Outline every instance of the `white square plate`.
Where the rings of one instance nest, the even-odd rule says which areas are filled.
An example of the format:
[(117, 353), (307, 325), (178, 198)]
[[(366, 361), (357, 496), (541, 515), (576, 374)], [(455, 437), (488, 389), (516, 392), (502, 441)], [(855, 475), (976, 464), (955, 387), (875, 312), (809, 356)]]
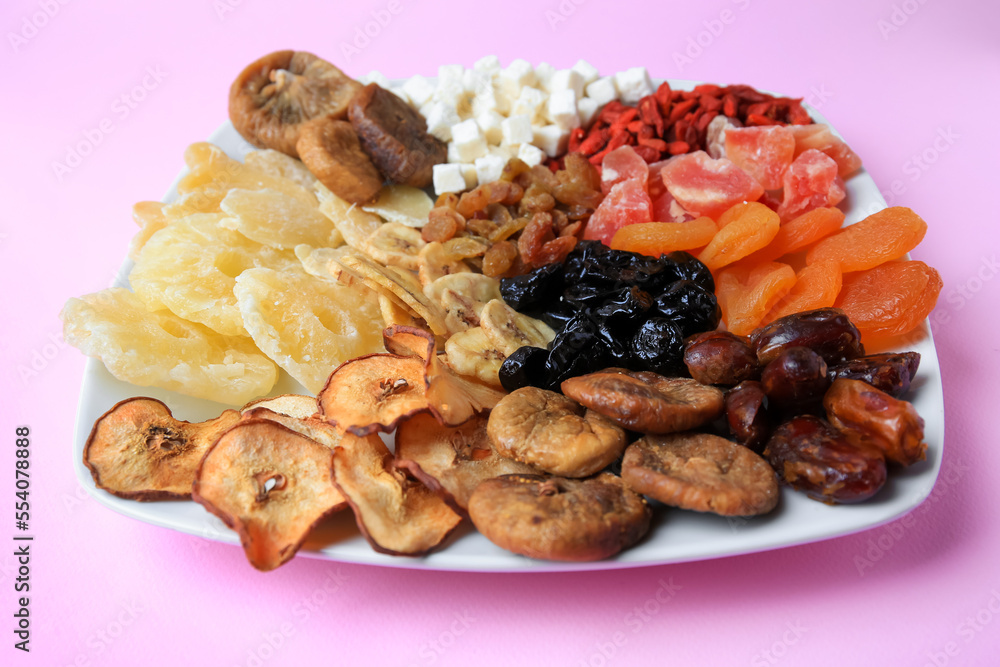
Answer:
[[(742, 520), (658, 507), (650, 533), (641, 543), (610, 560), (584, 563), (562, 563), (531, 560), (502, 550), (473, 529), (460, 530), (440, 551), (421, 558), (394, 557), (375, 552), (358, 532), (350, 510), (339, 513), (317, 529), (298, 555), (335, 561), (432, 570), (520, 572), (598, 570), (691, 561), (756, 552), (822, 540), (866, 530), (898, 518), (916, 507), (930, 494), (941, 467), (944, 429), (944, 412), (940, 367), (927, 322), (923, 323), (927, 335), (909, 349), (921, 353), (920, 369), (908, 396), (925, 422), (925, 435), (928, 446), (927, 460), (903, 470), (891, 470), (886, 486), (872, 500), (856, 505), (828, 506), (784, 487), (778, 508), (766, 516)], [(141, 394), (163, 400), (180, 420), (199, 421), (217, 416), (227, 406), (153, 388), (134, 386), (114, 379), (99, 360), (89, 359), (84, 373), (73, 446), (77, 478), (94, 498), (117, 512), (148, 523), (223, 542), (239, 545), (238, 536), (196, 503), (180, 501), (139, 502), (122, 499), (96, 488), (89, 471), (82, 463), (83, 448), (95, 421), (116, 402)], [(847, 179), (846, 224), (852, 224), (887, 205), (870, 175), (864, 169)], [(251, 149), (228, 121), (208, 139), (239, 160)], [(273, 393), (309, 393), (283, 372)], [(697, 82), (670, 80), (672, 88), (690, 90)], [(176, 181), (163, 201), (170, 201), (177, 197)], [(817, 123), (828, 123), (815, 109), (808, 110)], [(127, 260), (119, 275), (127, 276), (132, 264)]]

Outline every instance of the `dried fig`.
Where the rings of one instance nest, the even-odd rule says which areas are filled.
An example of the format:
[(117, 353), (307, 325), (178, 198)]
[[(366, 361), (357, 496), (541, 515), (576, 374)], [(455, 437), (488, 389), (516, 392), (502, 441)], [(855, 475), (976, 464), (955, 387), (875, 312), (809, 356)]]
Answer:
[(643, 498), (626, 487), (621, 478), (608, 472), (583, 480), (535, 475), (506, 475), (482, 482), (476, 489), (469, 502), (470, 517), (479, 531), (495, 544), (510, 551), (532, 558), (563, 561), (593, 561), (610, 557), (635, 544), (649, 529), (651, 510)]
[(565, 380), (561, 386), (564, 394), (627, 429), (652, 434), (664, 434), (696, 428), (720, 416), (725, 408), (723, 391), (688, 378), (670, 378), (649, 372), (634, 372), (621, 369), (607, 369), (603, 371)]
[(340, 198), (355, 204), (368, 203), (376, 198), (383, 184), (383, 179), (370, 158), (363, 150), (354, 129), (348, 122), (329, 118), (320, 118), (302, 126), (296, 146), (299, 155), (304, 163), (323, 185)]
[(457, 427), (442, 426), (432, 415), (419, 414), (400, 424), (395, 437), (396, 459), (411, 461), (417, 465), (409, 470), (427, 486), (435, 490), (455, 509), (465, 513), (471, 494), (481, 481), (507, 474), (531, 474), (539, 472), (535, 467), (500, 456), (494, 449), (487, 434), (487, 417), (478, 416)]
[(487, 430), (490, 440), (500, 455), (535, 466), (544, 471), (567, 477), (584, 477), (599, 471), (620, 457), (626, 445), (626, 438), (623, 430), (601, 415), (558, 393), (533, 387), (523, 387), (504, 397), (490, 413)]
[(245, 139), (257, 147), (274, 149), (298, 158), (296, 146), (302, 125), (316, 118), (325, 117), (342, 120), (345, 116), (350, 99), (361, 86), (333, 65), (310, 53), (285, 50), (269, 54), (250, 64), (239, 75), (231, 86), (229, 100), (229, 115), (234, 126)]
[(445, 162), (447, 158), (447, 146), (435, 137), (427, 133), (427, 126), (423, 117), (398, 97), (375, 84), (369, 84), (356, 92), (350, 101), (348, 112), (351, 123), (356, 131), (363, 147), (379, 170), (394, 182), (421, 188), (429, 186), (432, 182), (433, 165)]
[(194, 499), (238, 532), (248, 559), (253, 566), (263, 571), (272, 570), (291, 559), (313, 527), (324, 517), (346, 506), (344, 498), (333, 483), (333, 452), (328, 448), (275, 422), (251, 419), (240, 423), (224, 433), (209, 450), (198, 468), (192, 495)]
[(162, 402), (153, 398), (137, 397), (119, 402), (97, 420), (85, 445), (83, 459), (97, 486), (119, 497), (143, 501), (190, 498), (196, 470), (203, 456), (218, 436), (240, 420), (240, 412), (226, 409), (218, 418), (198, 423), (191, 423), (173, 418), (170, 409)]
[(461, 517), (453, 511), (443, 499), (411, 474), (407, 463), (395, 461), (381, 439), (373, 435), (362, 438), (346, 433), (341, 444), (334, 450), (334, 471), (336, 484), (343, 493), (355, 514), (358, 527), (376, 551), (392, 555), (421, 556), (436, 548), (454, 529), (461, 521)]
[(750, 516), (770, 512), (779, 500), (779, 490), (774, 472), (765, 460), (747, 448), (715, 435), (700, 433), (678, 433), (665, 436), (647, 436), (630, 445), (625, 454), (622, 465), (622, 476), (629, 488), (669, 505), (701, 512), (711, 512), (725, 516)]

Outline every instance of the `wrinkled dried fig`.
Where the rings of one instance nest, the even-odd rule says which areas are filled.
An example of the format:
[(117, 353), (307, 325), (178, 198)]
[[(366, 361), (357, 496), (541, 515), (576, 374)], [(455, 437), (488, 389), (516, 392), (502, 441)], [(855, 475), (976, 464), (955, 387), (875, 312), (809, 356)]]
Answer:
[(721, 415), (724, 408), (723, 391), (688, 378), (669, 378), (650, 372), (634, 372), (621, 369), (607, 369), (599, 372), (568, 379), (562, 383), (561, 388), (564, 394), (627, 429), (650, 434), (665, 434), (697, 428)]
[(504, 549), (532, 558), (562, 561), (593, 561), (610, 557), (635, 544), (649, 529), (651, 510), (643, 498), (626, 487), (621, 478), (608, 472), (583, 480), (535, 475), (506, 475), (482, 482), (472, 495), (469, 505), (470, 516), (477, 529), (491, 541)]
[(298, 158), (296, 147), (301, 126), (311, 120), (322, 117), (345, 118), (350, 99), (361, 86), (333, 65), (310, 53), (285, 50), (271, 53), (248, 65), (231, 85), (229, 100), (229, 115), (234, 126), (245, 139), (257, 147), (274, 149)]
[(303, 162), (322, 184), (339, 197), (354, 204), (362, 204), (375, 200), (383, 184), (383, 179), (370, 158), (364, 151), (352, 126), (345, 121), (321, 117), (302, 126), (296, 146), (297, 151)]
[(442, 426), (432, 415), (419, 414), (400, 424), (395, 437), (396, 459), (411, 461), (417, 465), (409, 470), (427, 486), (435, 490), (455, 509), (465, 512), (471, 495), (481, 481), (507, 474), (531, 474), (539, 472), (532, 466), (502, 457), (494, 450), (487, 433), (487, 417), (478, 416), (457, 427)]
[(240, 412), (226, 409), (218, 418), (198, 423), (191, 423), (173, 418), (170, 409), (160, 401), (152, 398), (136, 397), (119, 402), (97, 420), (85, 445), (83, 458), (97, 486), (119, 497), (143, 501), (190, 498), (196, 470), (204, 454), (220, 434), (240, 421)]
[(369, 84), (357, 92), (350, 101), (348, 112), (351, 123), (356, 131), (363, 147), (379, 170), (394, 182), (421, 188), (429, 186), (432, 182), (433, 165), (445, 162), (447, 158), (447, 147), (442, 141), (427, 133), (427, 126), (423, 117), (397, 96), (375, 84)]
[(669, 505), (701, 512), (710, 512), (725, 516), (750, 516), (770, 512), (779, 500), (779, 489), (774, 472), (765, 460), (747, 448), (715, 435), (699, 433), (679, 433), (665, 436), (647, 436), (629, 446), (622, 462), (622, 477), (631, 489)]
[(291, 559), (313, 527), (324, 517), (346, 506), (344, 498), (333, 483), (333, 454), (330, 449), (275, 422), (250, 419), (233, 427), (219, 438), (202, 460), (193, 487), (192, 497), (238, 533), (248, 559), (255, 568), (266, 571), (274, 569)]
[(439, 546), (461, 521), (461, 517), (452, 510), (442, 498), (412, 475), (406, 462), (397, 462), (378, 436), (357, 437), (347, 433), (334, 453), (335, 480), (354, 512), (359, 528), (376, 551), (392, 555), (421, 556)]
[(523, 387), (504, 397), (491, 412), (488, 423), (489, 438), (500, 455), (535, 466), (544, 471), (567, 477), (585, 477), (599, 471), (620, 457), (627, 443), (624, 431), (603, 416), (558, 393), (534, 387)]

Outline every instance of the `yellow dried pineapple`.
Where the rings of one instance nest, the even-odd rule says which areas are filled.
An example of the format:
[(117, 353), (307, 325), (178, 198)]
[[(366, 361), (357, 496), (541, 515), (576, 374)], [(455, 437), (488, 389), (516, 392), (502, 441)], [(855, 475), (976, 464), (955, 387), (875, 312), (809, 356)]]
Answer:
[(201, 325), (186, 321), (167, 311), (150, 312), (136, 295), (123, 288), (110, 288), (100, 292), (69, 300), (59, 315), (64, 323), (64, 339), (88, 355), (99, 358), (116, 378), (135, 385), (159, 387), (203, 399), (239, 406), (271, 390), (277, 378), (277, 368), (247, 337), (224, 337)]
[(164, 212), (164, 204), (160, 202), (145, 201), (134, 204), (132, 212), (134, 221), (139, 225), (140, 229), (131, 240), (127, 256), (134, 261), (137, 260), (142, 248), (152, 235), (167, 225), (169, 221)]
[(307, 244), (311, 246), (334, 248), (343, 244), (343, 238), (330, 219), (318, 210), (318, 204), (306, 205), (296, 198), (271, 189), (254, 190), (232, 189), (220, 203), (221, 208), (229, 217), (222, 221), (223, 226), (237, 231), (249, 238), (262, 244), (283, 249), (291, 249), (300, 244)]
[(348, 287), (312, 276), (301, 270), (276, 271), (264, 268), (246, 270), (236, 280), (235, 293), (246, 328), (260, 349), (310, 391), (317, 393), (323, 388), (330, 373), (344, 361), (361, 355), (382, 351), (382, 322), (376, 294), (358, 282)]
[(315, 189), (318, 180), (300, 160), (273, 149), (254, 150), (247, 154), (244, 160), (244, 165), (257, 169), (277, 178), (283, 178), (295, 182), (311, 192)]

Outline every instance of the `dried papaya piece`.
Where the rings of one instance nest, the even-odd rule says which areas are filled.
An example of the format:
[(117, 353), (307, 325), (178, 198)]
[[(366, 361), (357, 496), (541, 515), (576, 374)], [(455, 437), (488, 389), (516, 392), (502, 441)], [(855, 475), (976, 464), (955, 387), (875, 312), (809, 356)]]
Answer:
[(838, 261), (844, 273), (871, 269), (882, 263), (900, 258), (919, 244), (927, 230), (927, 223), (907, 207), (891, 207), (878, 212), (821, 241), (809, 251), (806, 261), (810, 264), (825, 260)]
[(747, 335), (760, 324), (766, 314), (770, 312), (776, 303), (788, 293), (796, 282), (795, 271), (789, 266), (775, 261), (759, 265), (740, 264), (721, 271), (716, 280), (718, 301), (728, 330), (738, 335)]
[(795, 284), (784, 298), (782, 298), (763, 320), (763, 324), (767, 324), (779, 318), (796, 313), (833, 306), (842, 287), (842, 273), (838, 263), (826, 261), (806, 266), (797, 272)]
[(715, 271), (747, 256), (767, 246), (779, 232), (780, 220), (776, 213), (764, 205), (757, 202), (745, 202), (732, 207), (740, 209), (733, 214), (734, 218), (727, 222), (712, 239), (697, 258), (711, 270)]
[(836, 305), (845, 312), (861, 333), (866, 344), (875, 339), (905, 334), (916, 328), (934, 308), (942, 286), (942, 281), (937, 271), (920, 261), (901, 261), (887, 263), (846, 277)]
[(754, 264), (773, 261), (787, 254), (798, 251), (836, 232), (842, 227), (845, 216), (841, 209), (834, 207), (822, 207), (814, 209), (794, 218), (782, 225), (770, 244), (749, 256), (746, 261)]
[(655, 222), (631, 224), (618, 230), (612, 239), (611, 248), (655, 257), (675, 251), (690, 250), (706, 246), (716, 234), (718, 230), (715, 222), (706, 216), (685, 222)]

